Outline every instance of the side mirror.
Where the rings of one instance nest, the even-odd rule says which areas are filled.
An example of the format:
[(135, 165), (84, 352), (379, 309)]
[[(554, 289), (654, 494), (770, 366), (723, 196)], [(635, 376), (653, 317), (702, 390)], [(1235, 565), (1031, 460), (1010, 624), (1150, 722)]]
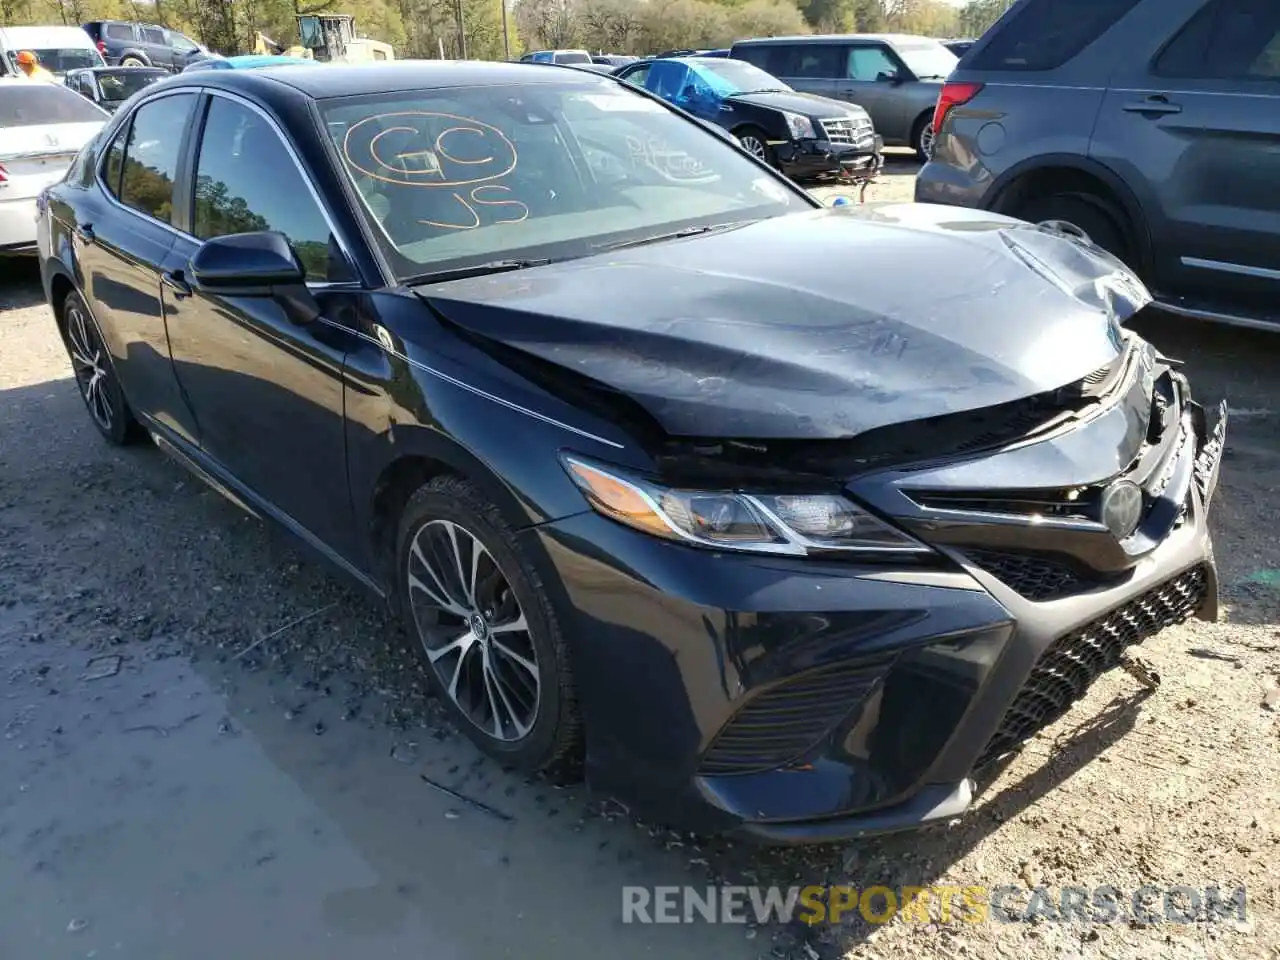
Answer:
[(686, 85), (682, 90), (680, 96), (684, 100), (692, 100), (696, 98), (696, 88), (692, 85)]
[(270, 297), (279, 300), (292, 321), (299, 324), (309, 323), (319, 316), (320, 308), (305, 284), (305, 271), (287, 238), (279, 232), (263, 231), (222, 236), (210, 239), (198, 248), (189, 263), (189, 280), (195, 287), (213, 294), (241, 297)]
[(894, 85), (901, 83), (901, 76), (896, 72), (881, 71), (877, 76), (877, 82), (885, 82)]

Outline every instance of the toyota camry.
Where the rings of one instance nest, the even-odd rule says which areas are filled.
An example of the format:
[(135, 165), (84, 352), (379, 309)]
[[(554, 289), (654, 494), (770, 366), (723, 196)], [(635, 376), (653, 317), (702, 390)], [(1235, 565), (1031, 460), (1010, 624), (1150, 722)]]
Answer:
[(524, 771), (579, 772), (654, 817), (695, 830), (740, 829), (770, 842), (809, 842), (912, 827), (957, 816), (971, 804), (982, 772), (1062, 714), (1135, 645), (1187, 618), (1217, 615), (1217, 582), (1207, 522), (1225, 430), (1225, 407), (1209, 414), (1192, 400), (1184, 373), (1125, 326), (1151, 299), (1126, 266), (1068, 228), (925, 204), (825, 208), (756, 158), (658, 97), (605, 76), (517, 63), (404, 63), (188, 73), (134, 96), (39, 201), (38, 241), (45, 289), (91, 422), (111, 444), (146, 437), (237, 504), (282, 526), (404, 620), (435, 688), (461, 728), (499, 762)]

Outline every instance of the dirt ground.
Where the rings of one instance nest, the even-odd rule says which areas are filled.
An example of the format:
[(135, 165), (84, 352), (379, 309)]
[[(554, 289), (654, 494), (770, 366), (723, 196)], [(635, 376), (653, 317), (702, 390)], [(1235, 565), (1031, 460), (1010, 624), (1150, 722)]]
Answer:
[[(1280, 575), (1277, 498), (1280, 479), (1280, 337), (1162, 320), (1142, 332), (1185, 361), (1201, 400), (1228, 398), (1234, 416), (1214, 518), (1226, 609), (1220, 624), (1192, 623), (1163, 633), (1142, 651), (1165, 681), (1151, 694), (1124, 672), (1105, 676), (1072, 714), (1032, 742), (984, 791), (979, 808), (948, 827), (844, 847), (781, 851), (677, 835), (635, 821), (614, 801), (505, 774), (447, 727), (424, 692), (404, 636), (370, 605), (150, 447), (113, 451), (91, 429), (30, 262), (0, 262), (0, 960), (77, 958), (289, 960), (654, 958), (989, 958), (1280, 958), (1277, 863), (1280, 851)], [(997, 886), (1063, 888), (1246, 887), (1247, 918), (1183, 923), (1128, 916), (1112, 923), (908, 921), (873, 926), (853, 913), (842, 925), (622, 924), (622, 887), (712, 883)], [(898, 160), (870, 198), (910, 199), (912, 166)], [(489, 812), (435, 789), (424, 777), (488, 806)]]

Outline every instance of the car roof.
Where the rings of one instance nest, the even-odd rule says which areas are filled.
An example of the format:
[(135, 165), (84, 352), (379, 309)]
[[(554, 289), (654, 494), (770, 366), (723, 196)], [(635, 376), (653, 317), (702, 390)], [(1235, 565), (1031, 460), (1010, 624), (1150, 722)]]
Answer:
[(896, 33), (862, 33), (853, 34), (797, 35), (777, 37), (748, 39), (735, 42), (734, 46), (759, 45), (768, 45), (780, 43), (811, 42), (824, 43), (858, 41), (878, 41), (892, 44), (925, 41), (940, 42), (933, 38), (917, 35)]
[(16, 49), (26, 44), (41, 46), (50, 42), (61, 43), (73, 42), (74, 46), (94, 47), (93, 42), (81, 26), (50, 25), (46, 26), (27, 25), (0, 27), (0, 41)]
[(550, 70), (539, 64), (478, 61), (398, 60), (360, 64), (323, 64), (323, 70), (309, 65), (268, 66), (258, 70), (203, 70), (180, 73), (166, 89), (178, 86), (208, 86), (269, 96), (272, 90), (283, 85), (315, 99), (432, 89), (440, 89), (514, 83), (563, 82), (568, 76), (580, 82), (591, 82), (593, 77), (608, 83), (607, 75), (590, 72)]

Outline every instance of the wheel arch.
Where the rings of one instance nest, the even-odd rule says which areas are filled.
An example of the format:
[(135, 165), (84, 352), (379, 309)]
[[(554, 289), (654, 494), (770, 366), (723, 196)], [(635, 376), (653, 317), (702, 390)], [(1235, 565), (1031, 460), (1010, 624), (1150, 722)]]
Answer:
[(1152, 246), (1149, 226), (1137, 196), (1123, 179), (1107, 166), (1091, 158), (1067, 154), (1050, 154), (1029, 159), (1015, 165), (998, 177), (988, 193), (984, 207), (993, 212), (1011, 215), (1024, 198), (1040, 189), (1056, 192), (1091, 192), (1112, 203), (1125, 220), (1120, 226), (1126, 229), (1138, 261), (1136, 265), (1140, 273), (1146, 273), (1151, 263)]
[(386, 587), (393, 603), (397, 602), (393, 567), (397, 534), (404, 507), (416, 491), (439, 476), (453, 476), (470, 481), (497, 507), (508, 524), (517, 531), (540, 520), (506, 482), (478, 456), (458, 441), (432, 428), (405, 425), (393, 428), (388, 446), (395, 453), (382, 466), (365, 498), (367, 523), (364, 531), (380, 582)]

